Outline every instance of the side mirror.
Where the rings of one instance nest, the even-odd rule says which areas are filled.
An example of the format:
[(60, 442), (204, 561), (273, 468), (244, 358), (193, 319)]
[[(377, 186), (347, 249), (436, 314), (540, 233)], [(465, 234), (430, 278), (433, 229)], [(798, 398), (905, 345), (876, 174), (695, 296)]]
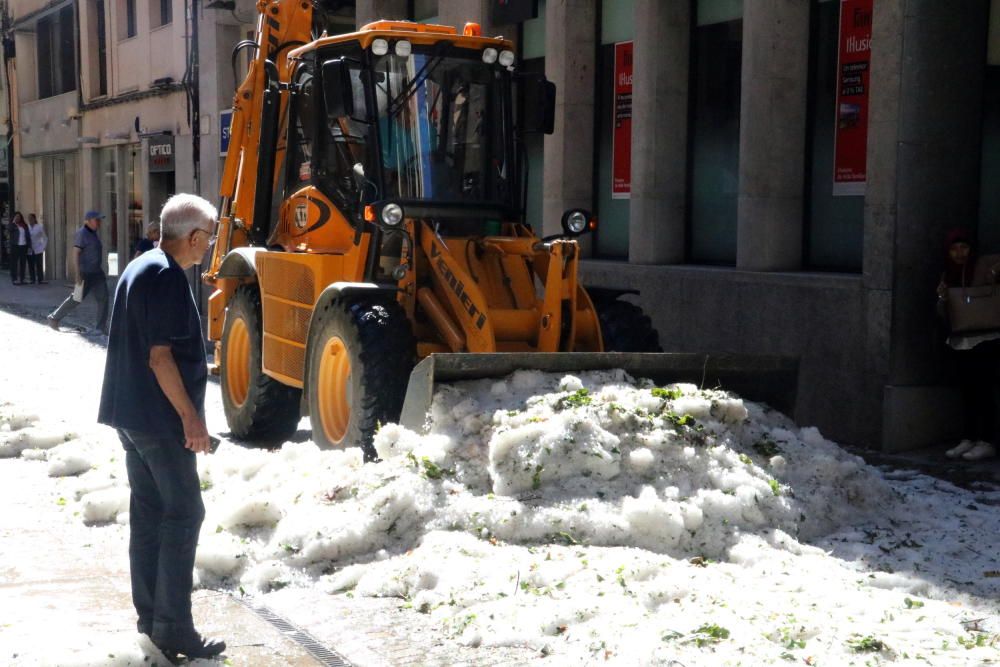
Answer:
[(523, 97), (524, 121), (522, 131), (526, 133), (537, 133), (552, 134), (554, 130), (555, 112), (556, 86), (541, 75), (536, 73), (528, 73), (521, 76), (521, 90)]
[(325, 104), (327, 117), (354, 116), (354, 105), (353, 92), (350, 79), (350, 71), (343, 59), (334, 59), (323, 62), (322, 71), (323, 97)]

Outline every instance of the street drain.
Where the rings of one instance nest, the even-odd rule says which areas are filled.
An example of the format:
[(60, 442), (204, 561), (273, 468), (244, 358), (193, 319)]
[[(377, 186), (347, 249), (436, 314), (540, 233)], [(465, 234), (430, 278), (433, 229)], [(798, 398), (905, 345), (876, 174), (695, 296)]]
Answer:
[(323, 665), (327, 667), (351, 667), (349, 662), (344, 658), (329, 648), (320, 643), (315, 637), (274, 612), (265, 606), (252, 604), (249, 600), (236, 599), (263, 620), (269, 623), (282, 633), (282, 635), (293, 641)]

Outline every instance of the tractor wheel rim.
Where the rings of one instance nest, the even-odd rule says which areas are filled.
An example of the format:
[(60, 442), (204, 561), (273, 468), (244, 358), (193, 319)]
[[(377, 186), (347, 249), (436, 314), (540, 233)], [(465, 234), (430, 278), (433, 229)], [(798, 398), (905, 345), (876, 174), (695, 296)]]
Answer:
[(239, 408), (246, 402), (249, 391), (250, 373), (250, 345), (248, 328), (244, 319), (240, 318), (234, 321), (231, 327), (227, 341), (225, 361), (226, 367), (226, 389), (233, 403)]
[(350, 383), (351, 365), (347, 349), (340, 337), (331, 337), (322, 348), (317, 382), (318, 388), (317, 394), (320, 416), (324, 434), (329, 442), (338, 444), (345, 438), (350, 419)]

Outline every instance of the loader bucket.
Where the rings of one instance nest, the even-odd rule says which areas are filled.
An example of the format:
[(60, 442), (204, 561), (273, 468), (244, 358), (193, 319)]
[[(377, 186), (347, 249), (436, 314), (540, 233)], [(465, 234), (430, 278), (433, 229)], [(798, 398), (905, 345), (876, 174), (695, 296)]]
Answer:
[(399, 424), (416, 431), (423, 431), (436, 384), (487, 378), (500, 378), (518, 370), (534, 370), (557, 373), (573, 373), (591, 370), (623, 369), (635, 378), (649, 378), (660, 386), (680, 382), (692, 383), (702, 388), (720, 388), (754, 401), (763, 402), (786, 414), (792, 415), (795, 407), (799, 359), (792, 357), (731, 354), (592, 352), (557, 352), (553, 353), (450, 353), (432, 354), (418, 363), (411, 374)]

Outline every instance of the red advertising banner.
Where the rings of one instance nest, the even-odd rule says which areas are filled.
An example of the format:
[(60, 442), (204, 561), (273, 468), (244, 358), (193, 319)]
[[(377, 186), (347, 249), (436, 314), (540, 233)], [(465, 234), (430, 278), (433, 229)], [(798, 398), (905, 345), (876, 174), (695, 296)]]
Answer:
[(631, 171), (631, 134), (633, 58), (633, 43), (629, 42), (615, 43), (613, 123), (612, 150), (612, 199), (626, 199), (630, 197)]
[(833, 196), (860, 195), (865, 194), (868, 123), (873, 0), (841, 0), (837, 76), (836, 115)]

